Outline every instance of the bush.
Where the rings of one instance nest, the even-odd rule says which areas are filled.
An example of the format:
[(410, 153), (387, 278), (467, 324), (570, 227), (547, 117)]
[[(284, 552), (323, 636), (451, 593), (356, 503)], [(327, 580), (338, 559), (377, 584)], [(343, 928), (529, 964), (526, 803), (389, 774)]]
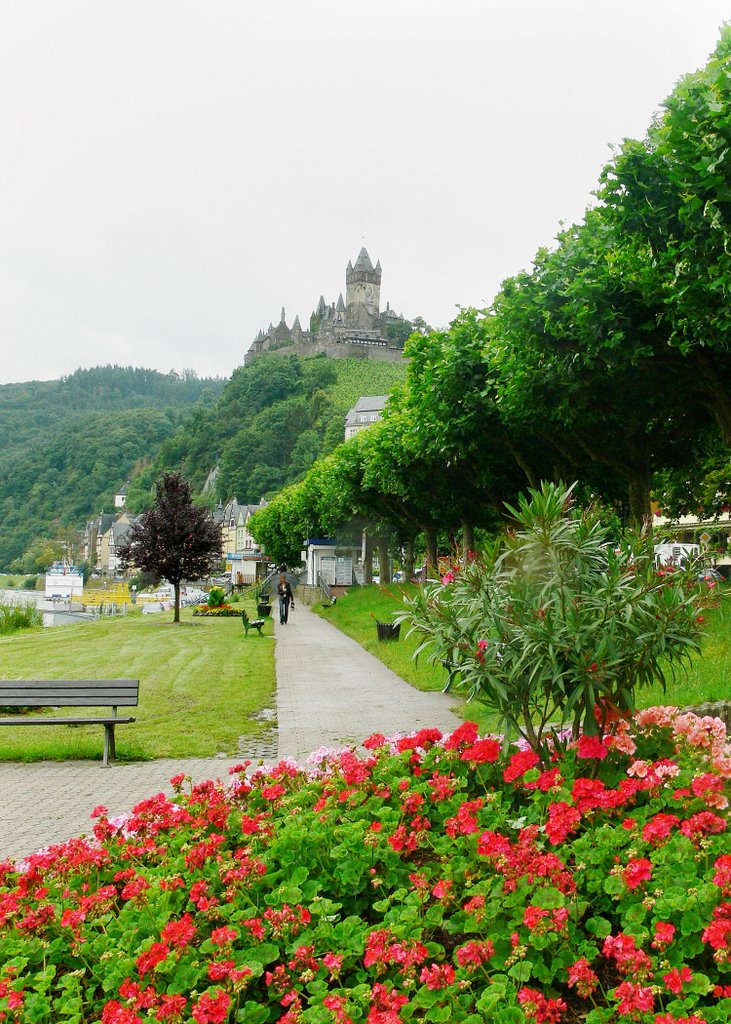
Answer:
[(691, 573), (657, 574), (650, 543), (636, 536), (626, 538), (617, 549), (609, 540), (609, 531), (591, 514), (572, 508), (570, 490), (547, 483), (540, 492), (533, 491), (511, 512), (517, 524), (481, 556), (456, 565), (437, 582), (426, 583), (410, 600), (398, 619), (406, 619), (424, 640), (418, 651), (427, 651), (431, 660), (445, 662), (457, 670), (457, 683), (499, 715), (508, 736), (521, 735), (534, 750), (547, 754), (546, 738), (569, 722), (576, 738), (580, 731), (602, 735), (613, 716), (633, 711), (635, 689), (660, 684), (664, 691), (666, 678), (698, 650), (703, 618), (699, 613), (706, 598)]
[(43, 616), (34, 603), (29, 604), (0, 604), (0, 635), (7, 635), (22, 630), (43, 627)]
[(607, 1024), (619, 1015), (643, 1024), (722, 1024), (731, 1014), (731, 856), (728, 852), (728, 785), (731, 756), (721, 721), (653, 708), (618, 726), (605, 743), (592, 735), (558, 751), (547, 770), (525, 746), (501, 753), (501, 744), (467, 723), (444, 741), (438, 730), (424, 729), (411, 738), (370, 737), (364, 753), (317, 751), (308, 772), (287, 761), (247, 776), (247, 764), (238, 767), (232, 789), (211, 781), (188, 788), (182, 775), (172, 779), (177, 797), (151, 796), (122, 818), (108, 819), (100, 807), (92, 835), (32, 855), (19, 871), (8, 862), (0, 868), (0, 1007), (13, 1021), (82, 1020), (104, 1024), (142, 1024), (142, 1020), (303, 1024), (396, 1024), (400, 1021)]
[(225, 601), (225, 591), (223, 587), (217, 586), (212, 586), (208, 594), (208, 606), (211, 608), (216, 608), (222, 606)]

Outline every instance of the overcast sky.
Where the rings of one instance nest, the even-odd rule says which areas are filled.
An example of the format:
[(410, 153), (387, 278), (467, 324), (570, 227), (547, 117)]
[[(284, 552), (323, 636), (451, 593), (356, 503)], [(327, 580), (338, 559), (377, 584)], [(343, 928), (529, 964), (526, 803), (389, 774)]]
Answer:
[(643, 133), (680, 76), (705, 64), (731, 11), (725, 0), (255, 0), (1, 0), (0, 22), (0, 382), (58, 378), (79, 368), (111, 363), (230, 376), (258, 330), (278, 321), (282, 305), (305, 325), (321, 294), (331, 302), (345, 289), (345, 268), (364, 245), (383, 268), (381, 299), (408, 317), (420, 315), (434, 326), (446, 326), (462, 305), (486, 305), (506, 277), (528, 267), (538, 247), (551, 244), (562, 223), (581, 219), (612, 145)]

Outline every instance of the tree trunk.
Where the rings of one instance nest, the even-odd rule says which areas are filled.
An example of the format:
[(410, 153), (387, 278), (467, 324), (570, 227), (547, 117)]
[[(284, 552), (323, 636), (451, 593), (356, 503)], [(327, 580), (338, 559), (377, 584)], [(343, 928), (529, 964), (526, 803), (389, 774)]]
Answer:
[(648, 476), (629, 476), (628, 483), (629, 517), (630, 523), (634, 528), (646, 530), (651, 529), (652, 519), (650, 501), (650, 486)]
[(370, 585), (372, 582), (372, 560), (373, 544), (371, 535), (368, 529), (364, 529), (365, 552), (363, 565), (364, 569), (364, 585)]
[(712, 401), (708, 401), (708, 407), (712, 412), (718, 424), (725, 445), (731, 446), (731, 396), (719, 372), (715, 357), (708, 349), (701, 349), (695, 352), (695, 358), (700, 368), (700, 375), (707, 385), (707, 393)]
[(436, 568), (437, 562), (437, 537), (435, 525), (431, 523), (422, 527), (425, 538), (426, 556), (427, 575), (429, 575), (428, 570)]
[(180, 623), (180, 581), (173, 583), (174, 589), (174, 623)]
[(462, 530), (462, 559), (465, 563), (469, 553), (474, 551), (475, 547), (474, 534), (474, 525), (470, 522), (464, 522)]
[(403, 566), (404, 578), (406, 582), (410, 581), (414, 574), (415, 565), (414, 543), (413, 538), (404, 543), (403, 556)]
[(386, 584), (391, 582), (391, 575), (388, 538), (381, 535), (378, 539), (379, 562), (380, 584)]

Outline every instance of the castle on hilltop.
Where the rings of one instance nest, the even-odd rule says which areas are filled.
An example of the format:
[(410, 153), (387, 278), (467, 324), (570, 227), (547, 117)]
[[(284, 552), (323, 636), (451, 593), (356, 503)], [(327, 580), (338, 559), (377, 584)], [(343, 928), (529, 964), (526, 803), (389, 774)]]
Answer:
[(277, 327), (270, 324), (266, 332), (260, 330), (245, 356), (245, 363), (264, 353), (310, 356), (322, 353), (331, 357), (367, 358), (393, 362), (402, 360), (402, 341), (395, 340), (401, 332), (389, 329), (405, 323), (404, 318), (392, 310), (387, 302), (385, 310), (380, 311), (380, 291), (382, 271), (379, 260), (374, 268), (366, 250), (362, 248), (354, 265), (349, 261), (346, 270), (346, 299), (340, 294), (337, 301), (327, 305), (322, 295), (310, 318), (309, 329), (303, 330), (298, 314), (291, 327), (287, 326), (284, 307)]

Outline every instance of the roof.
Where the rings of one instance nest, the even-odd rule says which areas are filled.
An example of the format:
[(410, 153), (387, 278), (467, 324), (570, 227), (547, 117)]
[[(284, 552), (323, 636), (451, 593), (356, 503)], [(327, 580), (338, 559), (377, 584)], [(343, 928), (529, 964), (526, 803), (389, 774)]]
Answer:
[(361, 271), (374, 272), (374, 269), (366, 249), (363, 247), (361, 249), (353, 269), (357, 271)]
[(365, 425), (363, 417), (369, 414), (376, 414), (373, 419), (379, 419), (382, 412), (387, 402), (388, 396), (383, 395), (381, 396), (366, 396), (359, 399), (355, 406), (350, 409), (346, 415), (345, 424), (346, 428)]

